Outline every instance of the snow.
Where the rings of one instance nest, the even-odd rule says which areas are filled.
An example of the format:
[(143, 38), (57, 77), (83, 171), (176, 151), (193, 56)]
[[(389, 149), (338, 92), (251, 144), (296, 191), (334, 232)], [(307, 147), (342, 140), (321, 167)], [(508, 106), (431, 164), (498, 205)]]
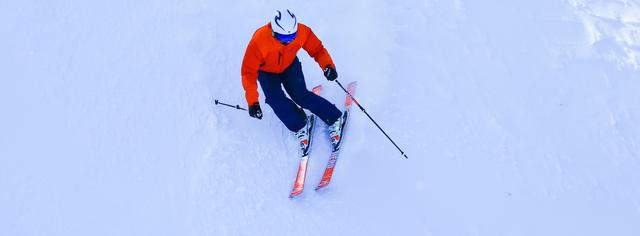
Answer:
[[(446, 1), (442, 0), (368, 1), (246, 1), (165, 0), (133, 1), (24, 0), (0, 2), (0, 108), (0, 235), (640, 235), (640, 204), (640, 1), (634, 0)], [(243, 112), (213, 105), (213, 99), (245, 105), (239, 74), (244, 50), (254, 30), (266, 23), (274, 8), (287, 6), (322, 39), (336, 63), (340, 82), (359, 81), (357, 99), (410, 156), (406, 161), (360, 110), (353, 109), (350, 126), (331, 186), (325, 192), (314, 192), (329, 155), (329, 141), (318, 137), (312, 149), (305, 193), (301, 199), (287, 199), (299, 161), (296, 141), (263, 102), (264, 118), (256, 121)], [(300, 52), (308, 88), (323, 83), (325, 97), (340, 106), (345, 94), (334, 84), (326, 81), (312, 58)]]

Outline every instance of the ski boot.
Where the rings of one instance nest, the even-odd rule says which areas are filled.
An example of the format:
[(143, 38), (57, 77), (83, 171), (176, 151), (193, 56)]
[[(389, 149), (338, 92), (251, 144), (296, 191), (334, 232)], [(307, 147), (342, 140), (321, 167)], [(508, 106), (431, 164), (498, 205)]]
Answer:
[(341, 139), (342, 131), (344, 124), (344, 117), (342, 116), (336, 120), (333, 124), (329, 125), (327, 129), (329, 133), (330, 141), (334, 149), (334, 151), (338, 149)]
[(304, 127), (302, 127), (299, 131), (295, 132), (295, 135), (299, 142), (301, 150), (305, 153), (307, 152), (310, 144), (310, 130), (312, 126), (310, 117), (307, 117), (305, 123), (306, 123)]

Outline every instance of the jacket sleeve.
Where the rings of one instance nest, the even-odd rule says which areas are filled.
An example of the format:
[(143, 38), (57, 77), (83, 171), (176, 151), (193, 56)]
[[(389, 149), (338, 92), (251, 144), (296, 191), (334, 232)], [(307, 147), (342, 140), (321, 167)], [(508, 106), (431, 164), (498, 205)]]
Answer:
[(304, 43), (303, 48), (307, 51), (310, 56), (314, 58), (323, 71), (326, 66), (331, 65), (335, 68), (335, 64), (333, 63), (332, 59), (320, 40), (313, 32), (309, 27), (308, 30), (309, 32), (307, 38)]
[(259, 98), (257, 84), (258, 72), (263, 60), (257, 44), (253, 38), (252, 38), (247, 47), (242, 64), (241, 70), (242, 82), (243, 87), (245, 91), (245, 97), (247, 102), (249, 106), (259, 101), (258, 96)]

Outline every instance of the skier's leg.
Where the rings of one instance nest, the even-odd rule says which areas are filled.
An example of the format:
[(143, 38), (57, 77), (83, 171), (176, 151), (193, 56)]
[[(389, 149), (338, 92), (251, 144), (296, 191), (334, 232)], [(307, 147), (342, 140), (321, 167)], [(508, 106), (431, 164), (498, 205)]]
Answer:
[(341, 113), (336, 106), (325, 99), (307, 90), (301, 65), (297, 57), (296, 57), (293, 63), (282, 73), (284, 76), (283, 86), (294, 102), (315, 114), (327, 124), (333, 124), (341, 115)]
[(260, 72), (258, 79), (265, 96), (265, 101), (273, 110), (276, 115), (284, 124), (287, 128), (293, 132), (296, 132), (306, 125), (306, 114), (292, 101), (288, 98), (286, 96), (282, 90), (281, 84), (284, 77), (282, 74), (277, 74), (264, 72)]

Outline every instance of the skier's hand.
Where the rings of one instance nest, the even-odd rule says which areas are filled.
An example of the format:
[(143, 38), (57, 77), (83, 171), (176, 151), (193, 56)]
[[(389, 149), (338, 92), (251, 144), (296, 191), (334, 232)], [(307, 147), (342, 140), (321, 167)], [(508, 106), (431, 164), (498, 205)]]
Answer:
[(252, 117), (259, 119), (261, 119), (263, 114), (262, 113), (259, 103), (255, 102), (257, 103), (255, 103), (249, 107), (249, 115)]
[(335, 81), (333, 80), (337, 79), (338, 75), (336, 70), (332, 65), (328, 65), (324, 70), (324, 76), (330, 81)]

